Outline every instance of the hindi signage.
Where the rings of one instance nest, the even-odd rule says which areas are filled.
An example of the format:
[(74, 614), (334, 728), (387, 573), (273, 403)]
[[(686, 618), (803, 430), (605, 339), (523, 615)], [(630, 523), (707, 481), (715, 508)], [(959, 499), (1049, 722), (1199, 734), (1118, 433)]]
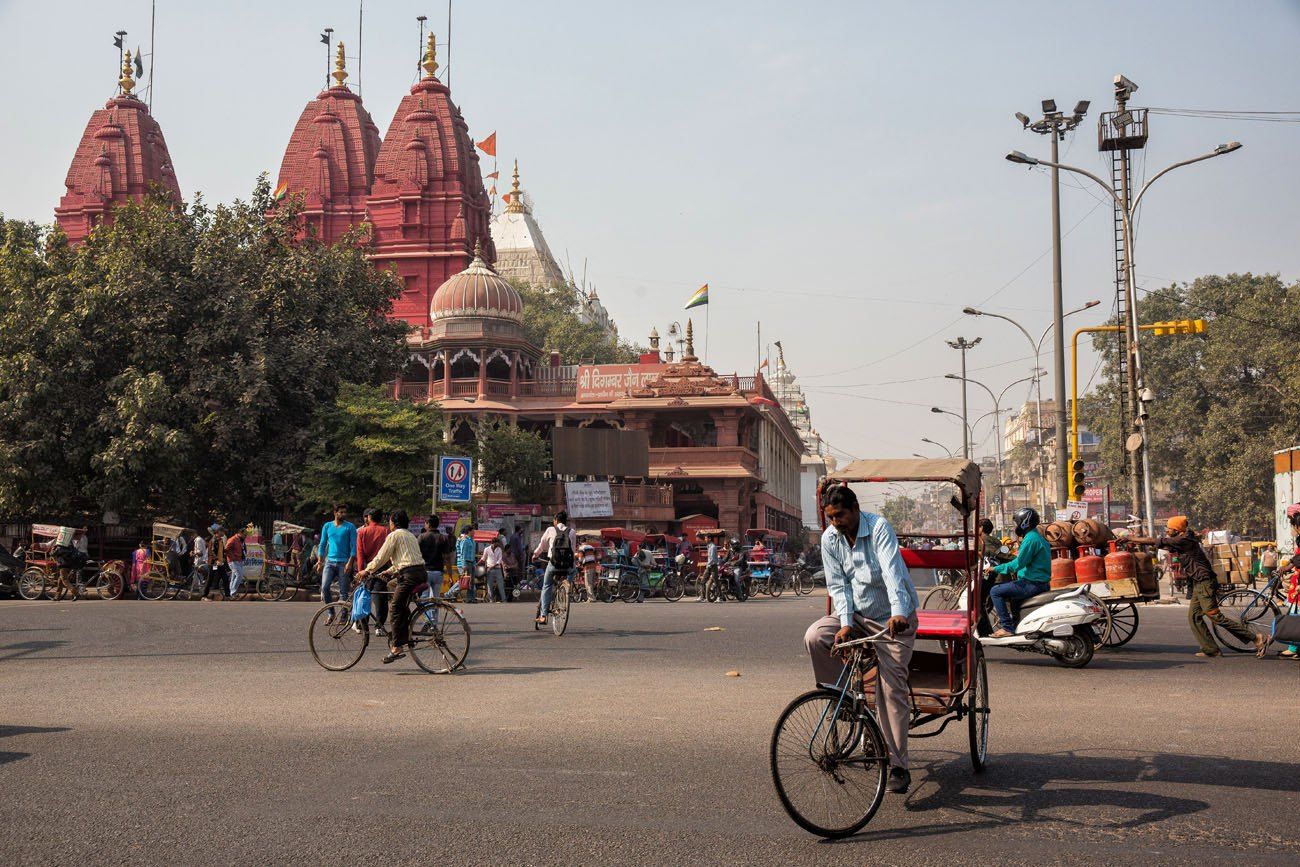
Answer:
[(571, 518), (601, 518), (614, 516), (610, 483), (606, 482), (565, 482), (567, 510)]
[(575, 400), (579, 402), (597, 402), (614, 400), (628, 396), (629, 392), (658, 377), (664, 368), (663, 364), (611, 364), (607, 365), (585, 365), (578, 368)]

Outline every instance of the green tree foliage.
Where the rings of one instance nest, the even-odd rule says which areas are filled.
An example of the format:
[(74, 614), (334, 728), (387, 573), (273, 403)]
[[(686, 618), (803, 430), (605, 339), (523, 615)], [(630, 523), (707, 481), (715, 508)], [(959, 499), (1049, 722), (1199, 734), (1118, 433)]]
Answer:
[[(1152, 476), (1172, 483), (1174, 507), (1202, 527), (1226, 527), (1239, 532), (1267, 532), (1272, 525), (1272, 451), (1300, 443), (1300, 359), (1295, 350), (1295, 336), (1300, 333), (1300, 283), (1286, 285), (1275, 275), (1232, 274), (1206, 277), (1152, 292), (1138, 301), (1140, 323), (1201, 318), (1207, 321), (1206, 334), (1157, 336), (1145, 331), (1141, 342), (1146, 385), (1156, 393), (1150, 407)], [(1101, 436), (1103, 467), (1113, 490), (1127, 491), (1116, 376), (1117, 340), (1113, 333), (1094, 336), (1094, 345), (1103, 357), (1100, 386), (1081, 401), (1081, 420)]]
[(600, 327), (582, 321), (576, 292), (571, 287), (531, 288), (519, 281), (511, 281), (523, 299), (525, 311), (524, 330), (530, 340), (547, 352), (556, 351), (566, 363), (633, 363), (637, 361), (639, 349), (626, 341), (613, 342)]
[(303, 507), (326, 513), (334, 502), (344, 502), (358, 506), (373, 506), (387, 511), (400, 507), (417, 514), (428, 510), (430, 480), (436, 471), (436, 457), (443, 443), (444, 418), (436, 404), (394, 401), (387, 387), (344, 383), (334, 401), (316, 410), (312, 427), (313, 443), (300, 476), (299, 488)]
[(541, 497), (546, 483), (545, 476), (550, 466), (550, 444), (536, 433), (506, 424), (484, 424), (477, 431), (477, 446), (476, 453), (484, 482), (489, 488), (504, 487), (515, 502), (535, 502)]
[(886, 499), (880, 510), (880, 514), (887, 519), (897, 532), (914, 532), (919, 529), (923, 519), (921, 507), (916, 500), (907, 496), (900, 495)]
[(202, 517), (210, 511), (234, 514), (291, 500), (315, 408), (332, 402), (342, 382), (378, 382), (402, 360), (405, 325), (386, 316), (401, 286), (389, 274), (376, 272), (366, 257), (361, 232), (329, 248), (301, 238), (294, 205), (274, 209), (264, 177), (250, 201), (212, 208), (199, 201), (184, 207), (153, 198), (117, 209), (114, 221), (73, 250), (59, 230), (0, 220), (0, 478), (0, 513), (23, 515), (117, 512), (125, 516), (155, 514)]

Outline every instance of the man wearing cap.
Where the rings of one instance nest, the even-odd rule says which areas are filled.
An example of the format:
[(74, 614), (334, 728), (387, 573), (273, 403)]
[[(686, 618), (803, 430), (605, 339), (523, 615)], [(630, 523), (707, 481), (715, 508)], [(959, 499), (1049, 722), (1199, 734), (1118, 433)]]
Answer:
[(1221, 651), (1204, 622), (1206, 617), (1244, 642), (1254, 644), (1257, 656), (1264, 656), (1270, 639), (1262, 634), (1255, 633), (1242, 623), (1223, 614), (1218, 605), (1216, 581), (1211, 564), (1196, 535), (1191, 531), (1187, 516), (1174, 516), (1167, 521), (1167, 534), (1157, 539), (1135, 539), (1134, 541), (1155, 545), (1176, 555), (1184, 570), (1190, 589), (1189, 624), (1200, 647), (1195, 656), (1206, 658), (1221, 656)]

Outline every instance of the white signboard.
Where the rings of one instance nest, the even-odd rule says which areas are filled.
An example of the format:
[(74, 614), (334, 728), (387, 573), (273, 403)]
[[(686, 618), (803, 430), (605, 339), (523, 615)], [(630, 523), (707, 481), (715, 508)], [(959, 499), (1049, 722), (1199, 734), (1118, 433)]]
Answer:
[(609, 482), (566, 482), (566, 504), (570, 519), (612, 517), (613, 513), (612, 497)]
[(1077, 521), (1089, 518), (1089, 503), (1082, 501), (1068, 501), (1065, 510), (1057, 510), (1057, 521)]

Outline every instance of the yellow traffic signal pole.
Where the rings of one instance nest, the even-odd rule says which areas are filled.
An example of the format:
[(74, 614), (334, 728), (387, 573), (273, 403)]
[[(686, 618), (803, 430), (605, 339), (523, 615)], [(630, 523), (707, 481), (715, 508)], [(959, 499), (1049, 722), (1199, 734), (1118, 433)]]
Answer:
[[(1113, 333), (1126, 330), (1125, 326), (1110, 325), (1086, 327), (1076, 329), (1071, 339), (1071, 463), (1079, 459), (1078, 414), (1078, 338), (1083, 333)], [(1153, 331), (1158, 335), (1203, 333), (1205, 329), (1205, 320), (1181, 320), (1179, 321), (1162, 322), (1137, 326), (1141, 331)]]

